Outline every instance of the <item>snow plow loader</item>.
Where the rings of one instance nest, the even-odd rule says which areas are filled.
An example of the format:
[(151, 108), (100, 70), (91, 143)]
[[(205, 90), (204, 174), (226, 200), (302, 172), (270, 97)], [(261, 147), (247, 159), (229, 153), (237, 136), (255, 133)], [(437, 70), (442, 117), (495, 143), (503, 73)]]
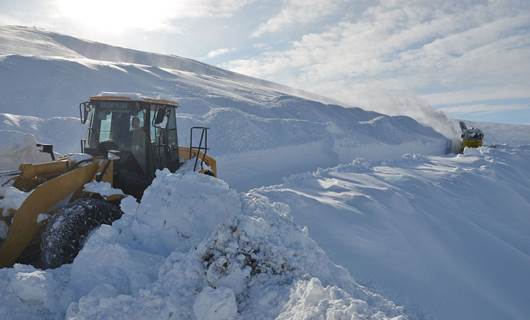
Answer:
[[(38, 145), (52, 157), (50, 162), (20, 165), (19, 170), (0, 173), (0, 178), (4, 178), (1, 186), (26, 197), (17, 208), (0, 208), (0, 225), (4, 230), (4, 239), (0, 241), (0, 267), (7, 267), (17, 263), (26, 263), (42, 268), (54, 268), (73, 261), (91, 231), (102, 224), (109, 224), (121, 217), (120, 202), (127, 194), (139, 199), (155, 177), (155, 170), (166, 168), (173, 172), (179, 169), (185, 162), (189, 169), (217, 177), (216, 160), (207, 155), (207, 141), (208, 127), (194, 127), (190, 129), (190, 142), (188, 147), (180, 147), (178, 143), (176, 116), (177, 102), (144, 97), (137, 94), (118, 94), (102, 93), (79, 105), (81, 122), (88, 125), (87, 139), (81, 141), (81, 153), (55, 157), (52, 145)], [(193, 136), (201, 138), (194, 145)]]
[(483, 132), (479, 129), (474, 127), (468, 128), (464, 122), (460, 120), (459, 124), (462, 132), (461, 136), (462, 140), (462, 148), (461, 152), (463, 152), (463, 149), (467, 147), (470, 148), (477, 148), (482, 146), (483, 144), (483, 140), (484, 136)]

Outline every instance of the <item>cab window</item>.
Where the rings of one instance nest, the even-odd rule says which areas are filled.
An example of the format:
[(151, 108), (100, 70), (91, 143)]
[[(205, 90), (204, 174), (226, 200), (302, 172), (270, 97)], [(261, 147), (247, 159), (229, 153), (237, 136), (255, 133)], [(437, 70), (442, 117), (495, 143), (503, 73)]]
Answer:
[(176, 119), (175, 114), (175, 108), (166, 106), (155, 105), (151, 105), (150, 112), (150, 117), (151, 121), (150, 126), (150, 131), (151, 143), (160, 143), (160, 144), (164, 143), (163, 139), (164, 139), (163, 135), (165, 130), (158, 128), (153, 125), (153, 120), (158, 110), (162, 108), (169, 108), (170, 111), (169, 122), (167, 126), (167, 145), (176, 145), (177, 143)]
[(111, 130), (112, 112), (108, 111), (110, 112), (100, 113), (101, 119), (99, 129), (99, 140), (97, 141), (101, 142), (111, 140)]

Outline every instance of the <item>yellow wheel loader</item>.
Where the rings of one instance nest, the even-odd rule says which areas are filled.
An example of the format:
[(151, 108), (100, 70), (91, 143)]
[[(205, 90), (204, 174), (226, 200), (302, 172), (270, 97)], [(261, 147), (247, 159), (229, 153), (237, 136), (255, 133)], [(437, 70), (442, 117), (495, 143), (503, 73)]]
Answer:
[[(190, 144), (186, 147), (179, 147), (176, 120), (177, 102), (144, 97), (137, 94), (118, 94), (102, 93), (79, 105), (81, 122), (89, 124), (87, 138), (81, 141), (81, 154), (61, 156), (56, 159), (51, 145), (40, 145), (43, 152), (50, 153), (52, 162), (32, 164), (21, 164), (18, 171), (0, 173), (0, 177), (4, 177), (3, 187), (11, 187), (27, 193), (27, 197), (17, 209), (0, 210), (0, 222), (8, 226), (7, 238), (0, 240), (0, 267), (7, 267), (17, 263), (29, 263), (42, 268), (53, 268), (73, 261), (90, 232), (101, 224), (110, 224), (121, 216), (119, 202), (126, 195), (131, 195), (139, 199), (155, 177), (155, 170), (166, 168), (173, 172), (189, 160), (193, 170), (217, 177), (216, 160), (207, 155), (207, 127), (193, 127), (190, 131)], [(89, 191), (84, 186), (91, 182), (101, 186), (100, 182), (108, 182), (116, 192), (105, 194)], [(194, 145), (193, 137), (200, 135), (200, 141)]]

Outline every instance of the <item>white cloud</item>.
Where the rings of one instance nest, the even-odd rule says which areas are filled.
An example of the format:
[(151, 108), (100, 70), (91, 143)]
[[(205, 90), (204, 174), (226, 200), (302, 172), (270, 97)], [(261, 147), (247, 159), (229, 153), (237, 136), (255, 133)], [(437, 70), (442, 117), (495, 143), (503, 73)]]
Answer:
[(503, 104), (499, 105), (493, 104), (470, 104), (468, 105), (461, 105), (439, 108), (438, 110), (443, 112), (447, 114), (456, 115), (478, 113), (492, 113), (504, 111), (521, 110), (530, 110), (530, 104)]
[(279, 13), (260, 25), (256, 31), (252, 35), (254, 38), (266, 33), (276, 32), (286, 27), (293, 25), (306, 24), (336, 12), (344, 0), (285, 0), (283, 7)]
[[(323, 31), (305, 35), (285, 50), (267, 51), (254, 58), (230, 61), (223, 66), (242, 73), (263, 77), (340, 100), (350, 104), (372, 105), (381, 91), (387, 95), (406, 96), (421, 95), (426, 101), (435, 104), (476, 101), (491, 99), (505, 99), (530, 96), (530, 31), (530, 3), (516, 0), (465, 1), (451, 0), (441, 2), (424, 0), (383, 0), (364, 11), (359, 18), (345, 18)], [(386, 106), (377, 110), (393, 114), (392, 103), (379, 103)]]
[(433, 94), (422, 95), (419, 97), (432, 104), (439, 104), (443, 105), (448, 104), (460, 104), (468, 102), (492, 100), (524, 99), (530, 99), (530, 86), (527, 81), (522, 83), (515, 83), (506, 85), (500, 84), (493, 86), (486, 86), (471, 88), (464, 90), (449, 91)]
[(217, 49), (210, 51), (207, 55), (208, 58), (212, 58), (232, 52), (233, 52), (237, 49), (233, 48), (221, 48)]

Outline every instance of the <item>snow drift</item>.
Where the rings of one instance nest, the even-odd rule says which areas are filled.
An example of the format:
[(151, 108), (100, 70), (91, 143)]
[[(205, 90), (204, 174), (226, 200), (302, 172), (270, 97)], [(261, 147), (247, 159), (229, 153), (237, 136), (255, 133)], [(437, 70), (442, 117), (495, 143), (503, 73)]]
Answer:
[(193, 173), (173, 174), (161, 170), (140, 203), (129, 197), (121, 203), (125, 215), (111, 226), (104, 225), (95, 231), (73, 263), (53, 270), (36, 270), (29, 266), (17, 265), (13, 268), (0, 270), (0, 281), (4, 303), (0, 304), (0, 314), (9, 319), (160, 319), (266, 319), (321, 318), (405, 319), (402, 308), (354, 282), (348, 272), (332, 263), (318, 245), (293, 223), (286, 206), (270, 202), (263, 196), (237, 193), (221, 180)]
[(251, 190), (252, 194), (266, 195), (270, 200), (289, 204), (296, 224), (308, 227), (309, 235), (323, 247), (332, 260), (346, 267), (360, 282), (379, 289), (393, 299), (419, 315), (436, 319), (526, 319), (530, 313), (530, 219), (530, 147), (499, 146), (495, 148), (466, 149), (465, 154), (447, 157), (432, 157), (410, 154), (397, 161), (373, 162), (356, 160), (349, 164), (287, 178), (284, 184)]

